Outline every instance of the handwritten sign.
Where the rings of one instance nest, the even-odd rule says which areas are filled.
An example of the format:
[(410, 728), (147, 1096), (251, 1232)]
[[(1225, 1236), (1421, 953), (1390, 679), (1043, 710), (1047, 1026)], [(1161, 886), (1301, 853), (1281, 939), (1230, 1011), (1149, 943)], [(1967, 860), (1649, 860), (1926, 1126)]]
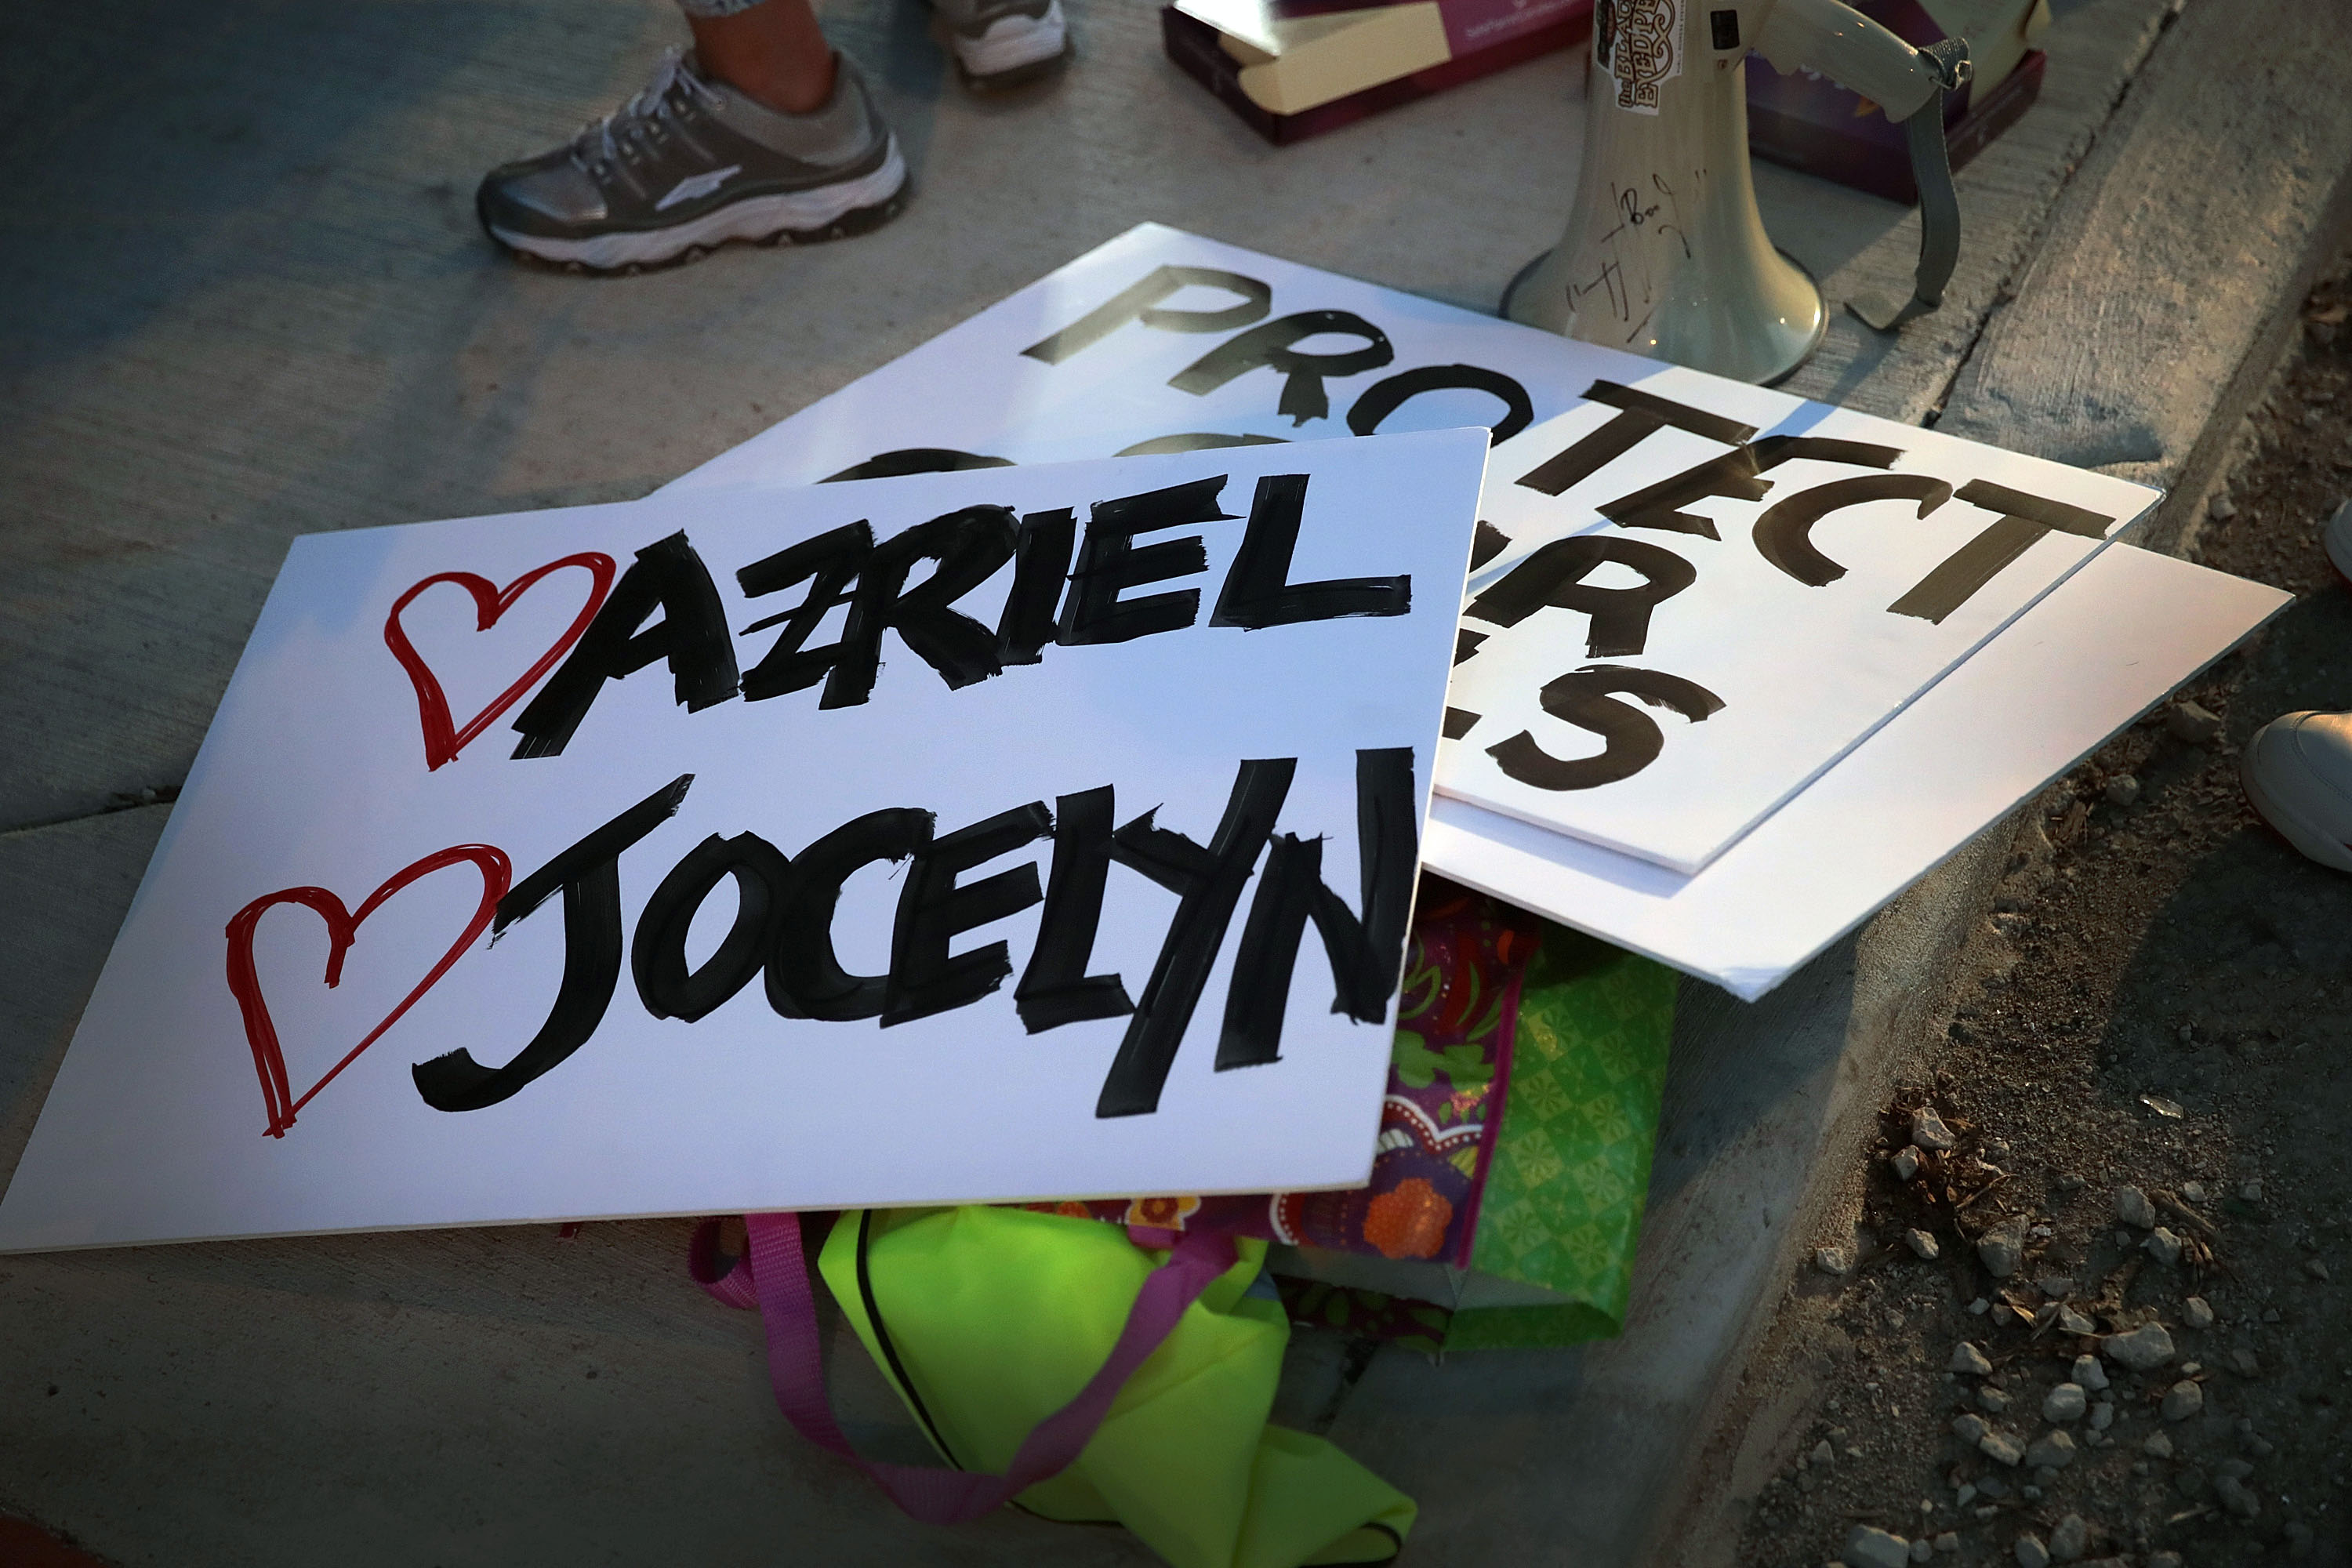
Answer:
[(0, 1210), (0, 1249), (623, 1215), (1360, 1184), (1372, 1155), (1400, 964), (1486, 439), (1462, 431), (809, 487), (677, 492), (639, 503), (302, 537), (274, 587)]
[(1686, 874), (1704, 867), (2091, 557), (2158, 499), (2147, 488), (1570, 340), (1160, 227), (1142, 226), (688, 475), (676, 488), (1171, 449), (1244, 446), (1476, 422), (1496, 438), (1436, 789), (1443, 795)]

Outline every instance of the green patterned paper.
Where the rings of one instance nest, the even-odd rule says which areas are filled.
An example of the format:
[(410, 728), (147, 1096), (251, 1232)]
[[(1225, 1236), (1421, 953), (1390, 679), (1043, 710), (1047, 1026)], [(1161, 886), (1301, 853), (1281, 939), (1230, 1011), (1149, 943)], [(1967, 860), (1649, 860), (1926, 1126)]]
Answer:
[(1449, 1349), (1570, 1343), (1621, 1331), (1646, 1195), (1675, 1010), (1677, 978), (1662, 965), (1547, 921), (1520, 999), (1504, 1116), (1481, 1204), (1472, 1260), (1474, 1272), (1547, 1290), (1565, 1300), (1471, 1306), (1455, 1312), (1444, 1341)]

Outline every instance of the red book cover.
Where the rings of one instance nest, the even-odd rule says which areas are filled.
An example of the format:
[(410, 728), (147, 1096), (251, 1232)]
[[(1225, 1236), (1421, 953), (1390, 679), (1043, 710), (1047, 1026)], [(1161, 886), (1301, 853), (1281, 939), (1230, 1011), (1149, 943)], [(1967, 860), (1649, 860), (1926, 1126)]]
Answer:
[[(1750, 149), (1760, 156), (1907, 205), (1917, 200), (1904, 131), (1870, 100), (1814, 71), (1779, 72), (1759, 54), (1747, 59)], [(1945, 120), (1948, 157), (1956, 172), (2028, 109), (2037, 98), (2046, 58), (2041, 51), (2031, 51), (2008, 77), (1986, 90), (1969, 86), (1947, 96)], [(1854, 7), (1914, 46), (1938, 42), (1947, 36), (1916, 0), (1853, 0)]]
[[(1270, 142), (1286, 145), (1354, 122), (1374, 113), (1447, 89), (1543, 54), (1577, 44), (1590, 34), (1592, 0), (1575, 0), (1564, 9), (1538, 15), (1532, 25), (1522, 18), (1532, 7), (1504, 0), (1441, 0), (1441, 15), (1455, 56), (1445, 62), (1293, 114), (1276, 114), (1251, 100), (1239, 85), (1240, 62), (1223, 49), (1216, 29), (1168, 5), (1161, 10), (1164, 48), (1171, 61), (1203, 85)], [(1318, 0), (1276, 0), (1283, 5), (1302, 4), (1328, 10), (1369, 8)], [(1284, 10), (1281, 15), (1313, 14)]]

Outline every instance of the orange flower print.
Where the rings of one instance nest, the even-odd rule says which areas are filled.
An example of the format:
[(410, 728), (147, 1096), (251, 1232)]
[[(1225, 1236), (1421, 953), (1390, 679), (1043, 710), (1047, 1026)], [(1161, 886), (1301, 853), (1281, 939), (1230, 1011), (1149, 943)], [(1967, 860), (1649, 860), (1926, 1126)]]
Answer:
[(1130, 1202), (1123, 1222), (1128, 1226), (1181, 1231), (1187, 1217), (1201, 1209), (1201, 1199), (1196, 1196), (1159, 1196), (1134, 1199)]
[(1389, 1259), (1433, 1257), (1442, 1245), (1453, 1213), (1452, 1205), (1423, 1178), (1414, 1177), (1370, 1200), (1362, 1234)]

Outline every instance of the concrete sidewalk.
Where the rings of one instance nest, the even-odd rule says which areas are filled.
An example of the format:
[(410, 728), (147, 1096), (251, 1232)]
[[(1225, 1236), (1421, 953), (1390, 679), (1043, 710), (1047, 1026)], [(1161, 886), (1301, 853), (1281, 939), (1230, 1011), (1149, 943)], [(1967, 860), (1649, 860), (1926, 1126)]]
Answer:
[[(548, 143), (633, 90), (679, 26), (657, 0), (456, 5), (437, 0), (82, 7), (30, 0), (0, 15), (0, 139), (22, 184), (0, 258), (0, 1173), (13, 1163), (288, 539), (301, 531), (638, 496), (1143, 218), (1484, 309), (1519, 263), (1555, 240), (1575, 172), (1561, 150), (1580, 105), (1580, 56), (1558, 56), (1297, 148), (1269, 149), (1160, 58), (1151, 6), (1067, 0), (1081, 56), (1059, 84), (977, 101), (956, 86), (914, 0), (832, 5), (826, 23), (876, 78), (919, 182), (909, 213), (873, 237), (811, 250), (742, 250), (638, 280), (582, 280), (508, 264), (474, 230), (470, 190), (482, 167)], [(125, 1563), (493, 1563), (802, 1556), (831, 1563), (1143, 1563), (1117, 1532), (1062, 1531), (1012, 1513), (950, 1533), (906, 1523), (859, 1477), (790, 1436), (768, 1400), (754, 1323), (710, 1306), (683, 1278), (681, 1224), (434, 1233), (0, 1259), (0, 1502)], [(1756, 1008), (1687, 986), (1631, 1332), (1581, 1353), (1420, 1360), (1383, 1353), (1359, 1382), (1328, 1338), (1300, 1335), (1285, 1409), (1332, 1434), (1423, 1501), (1413, 1562), (1654, 1561), (1748, 1330), (1801, 1229), (1813, 1160), (1886, 1079), (1981, 900), (1999, 847), (1979, 850)], [(1888, 343), (1843, 318), (1793, 389), (1915, 421), (1950, 405), (1971, 436), (2001, 442), (2037, 350), (1999, 357), (2049, 298), (2131, 272), (2111, 233), (2144, 172), (2099, 174), (2144, 64), (2210, 71), (2240, 117), (2189, 128), (2178, 169), (2221, 159), (2261, 262), (2214, 321), (2193, 298), (2130, 329), (2197, 338), (2202, 394), (2118, 372), (2098, 393), (2158, 436), (2133, 477), (2194, 478), (2199, 438), (2326, 226), (2352, 121), (2315, 95), (2338, 59), (2281, 0), (2246, 0), (2238, 47), (2179, 41), (2184, 28), (2232, 31), (2210, 0), (2167, 36), (2168, 0), (2062, 4), (2043, 103), (1962, 176), (1969, 245), (1946, 310)], [(1889, 204), (1759, 166), (1768, 224), (1840, 299), (1908, 273), (1916, 230)], [(835, 1358), (851, 1415), (881, 1439), (897, 1414), (856, 1352)], [(2299, 124), (2299, 153), (2260, 140)]]

